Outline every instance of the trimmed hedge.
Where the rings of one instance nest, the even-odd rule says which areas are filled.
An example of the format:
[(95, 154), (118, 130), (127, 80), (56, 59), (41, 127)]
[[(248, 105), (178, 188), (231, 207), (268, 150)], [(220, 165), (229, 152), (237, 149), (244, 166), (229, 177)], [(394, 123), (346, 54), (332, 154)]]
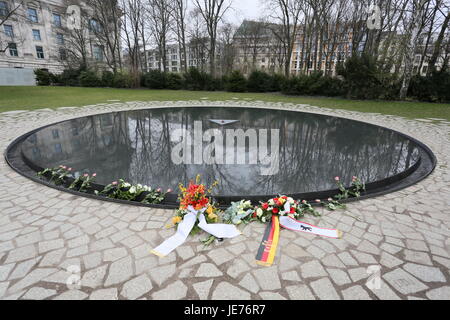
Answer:
[[(337, 67), (337, 72), (341, 77), (324, 76), (322, 72), (315, 72), (309, 75), (299, 75), (288, 78), (278, 74), (270, 74), (260, 71), (253, 71), (247, 79), (240, 71), (234, 71), (231, 75), (218, 78), (214, 78), (210, 75), (195, 68), (190, 68), (185, 74), (171, 73), (165, 73), (158, 70), (154, 70), (141, 75), (141, 85), (151, 89), (159, 89), (203, 91), (256, 92), (280, 92), (289, 95), (327, 96), (331, 97), (340, 96), (359, 99), (375, 99), (394, 100), (398, 98), (401, 82), (396, 75), (383, 71), (374, 58), (364, 55), (358, 56), (356, 55)], [(100, 74), (93, 70), (75, 69), (68, 69), (57, 75), (38, 68), (35, 72), (37, 85), (53, 85), (97, 87), (131, 88), (134, 82), (128, 73), (104, 71)], [(438, 102), (450, 102), (450, 71), (445, 71), (434, 72), (425, 78), (417, 75), (412, 78), (408, 96), (421, 101)]]

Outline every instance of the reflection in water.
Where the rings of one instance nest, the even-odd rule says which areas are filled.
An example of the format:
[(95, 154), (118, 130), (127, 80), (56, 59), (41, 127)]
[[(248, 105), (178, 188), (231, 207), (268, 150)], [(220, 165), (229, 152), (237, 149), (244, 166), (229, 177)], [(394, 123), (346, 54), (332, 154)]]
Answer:
[[(106, 184), (121, 178), (131, 182), (158, 187), (176, 189), (179, 182), (186, 183), (200, 173), (204, 182), (210, 183), (216, 179), (221, 183), (215, 193), (221, 196), (258, 195), (282, 193), (289, 194), (327, 190), (334, 188), (334, 176), (350, 178), (355, 174), (367, 183), (377, 181), (402, 172), (414, 165), (419, 159), (419, 152), (415, 143), (389, 130), (349, 120), (303, 113), (271, 110), (231, 108), (173, 108), (133, 111), (93, 116), (69, 121), (46, 128), (29, 137), (22, 147), (23, 155), (43, 168), (67, 165), (83, 172), (98, 173), (97, 183)], [(177, 143), (171, 142), (170, 134), (177, 129), (193, 130), (194, 121), (202, 121), (204, 130), (217, 128), (223, 131), (227, 129), (280, 129), (279, 159), (281, 171), (275, 176), (260, 176), (261, 165), (175, 165), (171, 159), (172, 150)], [(235, 119), (240, 121), (223, 127), (208, 119)], [(247, 147), (245, 153), (256, 153)]]

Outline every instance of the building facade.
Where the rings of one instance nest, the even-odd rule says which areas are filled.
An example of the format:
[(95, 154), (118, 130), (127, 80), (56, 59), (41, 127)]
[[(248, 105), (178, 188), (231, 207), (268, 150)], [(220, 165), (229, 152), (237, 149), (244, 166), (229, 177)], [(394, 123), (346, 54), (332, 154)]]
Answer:
[[(89, 15), (90, 9), (84, 1), (56, 0), (25, 1), (9, 0), (0, 0), (0, 19), (3, 23), (0, 27), (0, 68), (45, 69), (58, 74), (68, 66), (70, 57), (76, 53), (74, 47), (78, 46), (80, 51), (84, 51), (90, 62), (103, 65), (105, 60), (104, 48), (96, 38), (91, 28), (96, 26), (96, 22), (88, 17), (80, 17), (85, 14)], [(77, 20), (88, 19), (88, 27), (79, 23), (78, 29), (74, 25), (77, 21), (76, 13), (81, 15)]]
[[(187, 55), (186, 64), (187, 62), (187, 68), (194, 67), (204, 72), (207, 72), (209, 68), (209, 63), (208, 42), (206, 38), (205, 40), (192, 41), (188, 44), (186, 49)], [(166, 62), (165, 69), (166, 72), (181, 73), (185, 71), (184, 62), (184, 54), (178, 44), (168, 44), (166, 47)], [(144, 68), (143, 66), (144, 71), (157, 70), (164, 71), (164, 66), (160, 51), (156, 48), (141, 53), (144, 55)], [(216, 55), (216, 60), (220, 60), (221, 56), (220, 51)]]

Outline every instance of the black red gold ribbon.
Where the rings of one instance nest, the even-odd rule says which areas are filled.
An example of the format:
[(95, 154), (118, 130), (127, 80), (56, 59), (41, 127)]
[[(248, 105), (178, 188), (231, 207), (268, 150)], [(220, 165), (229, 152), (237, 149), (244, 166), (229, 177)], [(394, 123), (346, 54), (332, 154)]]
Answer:
[(273, 215), (270, 223), (267, 227), (257, 255), (256, 260), (257, 264), (264, 266), (272, 266), (275, 258), (279, 240), (280, 228), (279, 218), (277, 215)]

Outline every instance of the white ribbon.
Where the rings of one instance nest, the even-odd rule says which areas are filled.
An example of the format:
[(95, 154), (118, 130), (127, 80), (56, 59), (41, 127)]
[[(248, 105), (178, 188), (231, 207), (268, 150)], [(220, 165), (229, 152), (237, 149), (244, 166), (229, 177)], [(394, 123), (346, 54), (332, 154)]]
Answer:
[(185, 242), (195, 225), (198, 217), (199, 220), (199, 227), (206, 232), (220, 239), (229, 239), (241, 235), (241, 233), (234, 225), (220, 224), (208, 224), (204, 215), (206, 208), (199, 210), (195, 210), (192, 206), (188, 206), (188, 211), (183, 220), (178, 226), (177, 233), (173, 236), (165, 241), (158, 247), (151, 251), (154, 254), (161, 257), (165, 257)]
[(326, 237), (333, 238), (341, 238), (342, 234), (340, 230), (332, 229), (320, 228), (291, 218), (286, 216), (282, 216), (279, 220), (282, 227), (286, 229), (296, 231), (308, 233)]

